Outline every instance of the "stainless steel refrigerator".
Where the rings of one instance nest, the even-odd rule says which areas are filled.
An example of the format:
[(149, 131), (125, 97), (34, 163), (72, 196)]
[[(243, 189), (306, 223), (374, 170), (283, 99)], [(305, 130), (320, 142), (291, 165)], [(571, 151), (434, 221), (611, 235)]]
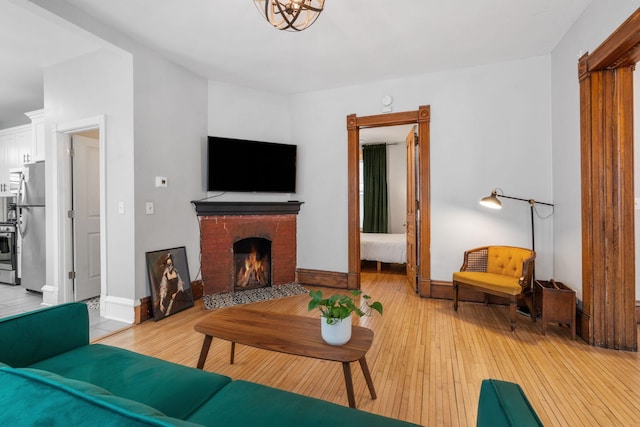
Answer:
[(24, 165), (17, 197), (18, 221), (17, 227), (21, 237), (20, 257), (21, 269), (21, 286), (28, 290), (40, 292), (45, 284), (45, 274), (46, 270), (45, 259), (46, 255), (45, 240), (45, 165), (44, 161)]

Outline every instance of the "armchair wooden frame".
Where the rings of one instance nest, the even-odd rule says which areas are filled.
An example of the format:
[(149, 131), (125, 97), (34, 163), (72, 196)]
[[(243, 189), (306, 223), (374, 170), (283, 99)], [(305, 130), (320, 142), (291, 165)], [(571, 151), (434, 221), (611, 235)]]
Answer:
[[(459, 288), (461, 287), (484, 293), (485, 297), (485, 304), (488, 304), (489, 295), (507, 298), (509, 302), (511, 331), (515, 330), (517, 311), (517, 304), (519, 300), (524, 300), (531, 313), (531, 319), (534, 323), (536, 319), (532, 282), (535, 263), (535, 252), (528, 249), (506, 246), (484, 246), (465, 251), (464, 260), (459, 272), (466, 272), (485, 273), (466, 279), (464, 275), (453, 273), (454, 311), (458, 310)], [(527, 257), (523, 258), (519, 277), (510, 278), (496, 277), (502, 275), (488, 272), (493, 270), (489, 265), (492, 261), (489, 256), (490, 247), (510, 251), (530, 253)], [(509, 287), (496, 286), (495, 278), (511, 282)]]

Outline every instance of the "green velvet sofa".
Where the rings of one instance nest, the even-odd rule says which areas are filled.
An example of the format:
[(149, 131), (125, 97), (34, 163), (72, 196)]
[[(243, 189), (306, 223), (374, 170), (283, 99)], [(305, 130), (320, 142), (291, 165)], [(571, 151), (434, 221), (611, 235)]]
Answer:
[(543, 425), (527, 398), (522, 389), (518, 384), (494, 379), (484, 379), (481, 386), (477, 418), (477, 427), (542, 427)]
[(228, 377), (165, 361), (111, 346), (89, 343), (89, 324), (86, 304), (68, 303), (0, 319), (0, 425), (83, 426), (314, 426), (324, 425), (403, 426), (412, 424), (372, 414), (355, 409), (245, 381), (233, 381)]

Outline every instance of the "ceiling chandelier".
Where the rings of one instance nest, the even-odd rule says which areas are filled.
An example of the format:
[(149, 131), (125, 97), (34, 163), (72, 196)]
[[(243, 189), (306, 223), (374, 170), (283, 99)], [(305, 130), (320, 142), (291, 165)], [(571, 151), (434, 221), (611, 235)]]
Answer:
[(271, 25), (280, 30), (293, 31), (301, 31), (307, 28), (313, 24), (323, 10), (324, 6), (324, 0), (253, 0), (255, 5), (262, 15)]

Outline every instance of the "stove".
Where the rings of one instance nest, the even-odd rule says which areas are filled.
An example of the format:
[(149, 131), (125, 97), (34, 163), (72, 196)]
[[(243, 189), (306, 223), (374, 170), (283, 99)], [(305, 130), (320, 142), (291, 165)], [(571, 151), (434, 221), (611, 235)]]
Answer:
[(16, 232), (16, 228), (17, 224), (15, 221), (8, 221), (6, 222), (0, 222), (0, 232), (8, 232), (6, 231)]
[(19, 284), (19, 279), (16, 274), (17, 266), (16, 228), (16, 221), (10, 221), (8, 222), (0, 222), (0, 283), (5, 283), (14, 285)]

